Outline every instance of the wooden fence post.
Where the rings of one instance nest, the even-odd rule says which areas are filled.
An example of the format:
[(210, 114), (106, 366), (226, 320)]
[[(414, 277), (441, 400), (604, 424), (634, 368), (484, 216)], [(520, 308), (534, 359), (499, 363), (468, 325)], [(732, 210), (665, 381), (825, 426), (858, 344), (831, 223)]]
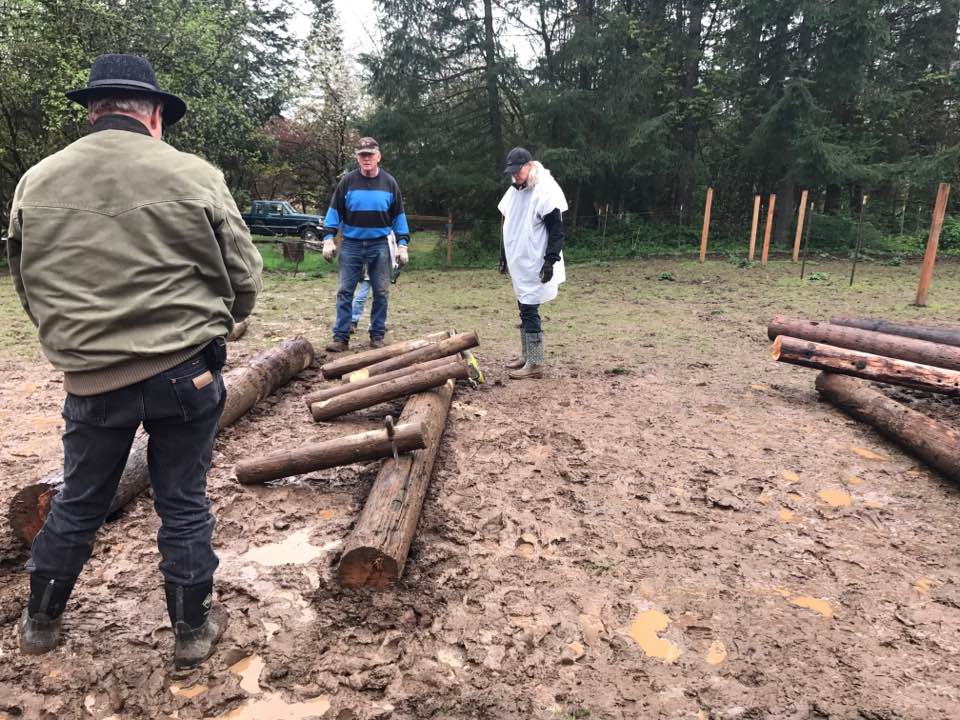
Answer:
[(751, 263), (754, 259), (755, 253), (755, 245), (759, 219), (761, 204), (761, 195), (756, 195), (754, 199), (754, 206), (751, 232), (749, 246), (748, 259)]
[(765, 267), (767, 263), (773, 223), (776, 198), (776, 194), (771, 194), (769, 197), (767, 217), (761, 256), (761, 266)]
[(797, 227), (793, 249), (792, 262), (798, 262), (800, 249), (808, 195), (808, 190), (804, 189), (802, 193), (799, 210)]
[(703, 263), (705, 259), (708, 241), (709, 229), (713, 197), (713, 188), (709, 187), (707, 191), (705, 205), (704, 215), (701, 239), (699, 262)]
[(452, 213), (448, 214), (447, 231), (447, 264), (448, 266), (452, 265), (452, 246), (453, 224), (453, 220)]
[(919, 306), (925, 306), (933, 272), (936, 256), (950, 189), (950, 185), (946, 183), (940, 183), (933, 213), (926, 251), (924, 257), (915, 304)]

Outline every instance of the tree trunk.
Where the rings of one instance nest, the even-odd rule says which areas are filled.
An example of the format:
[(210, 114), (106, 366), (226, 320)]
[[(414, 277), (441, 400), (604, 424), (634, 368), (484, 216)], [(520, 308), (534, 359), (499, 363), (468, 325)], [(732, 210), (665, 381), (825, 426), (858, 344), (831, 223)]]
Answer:
[(326, 421), (357, 410), (371, 407), (378, 404), (424, 391), (444, 384), (447, 380), (466, 379), (469, 374), (469, 367), (464, 362), (456, 362), (426, 370), (377, 384), (312, 404), (310, 409), (315, 421)]
[(699, 70), (702, 59), (701, 40), (703, 29), (704, 2), (700, 0), (691, 0), (687, 4), (688, 15), (685, 30), (685, 39), (680, 92), (682, 112), (680, 130), (680, 143), (678, 171), (679, 175), (679, 205), (689, 212), (692, 211), (696, 177), (695, 162), (700, 126), (699, 110), (694, 100), (699, 79)]
[(247, 485), (266, 482), (271, 480), (314, 471), (321, 469), (380, 459), (392, 456), (395, 443), (398, 454), (425, 448), (424, 428), (420, 422), (399, 424), (395, 427), (393, 442), (385, 429), (379, 429), (303, 446), (243, 461), (236, 466), (236, 476), (239, 483)]
[(500, 102), (498, 88), (498, 78), (496, 54), (496, 37), (494, 31), (492, 8), (492, 0), (484, 0), (484, 31), (483, 48), (485, 60), (485, 74), (488, 110), (493, 158), (492, 166), (497, 172), (501, 169), (505, 158), (502, 127)]
[(417, 395), (409, 400), (400, 418), (401, 422), (423, 422), (426, 428), (426, 448), (395, 460), (386, 460), (375, 481), (359, 518), (345, 543), (338, 570), (340, 582), (350, 588), (368, 587), (382, 588), (398, 580), (402, 572), (415, 532), (452, 400), (454, 383), (449, 381), (439, 388)]
[(479, 345), (479, 340), (475, 331), (466, 333), (460, 333), (438, 343), (432, 344), (369, 366), (364, 369), (370, 377), (412, 365), (454, 355)]
[(960, 372), (920, 364), (798, 339), (787, 336), (779, 336), (774, 342), (772, 355), (775, 360), (868, 379), (873, 381), (899, 385), (941, 394), (960, 395)]
[(791, 246), (792, 242), (791, 231), (793, 224), (793, 219), (796, 211), (795, 186), (791, 180), (783, 180), (778, 184), (774, 231), (774, 246), (784, 248)]
[(341, 357), (335, 360), (328, 362), (321, 366), (321, 371), (325, 379), (335, 379), (364, 367), (429, 345), (450, 337), (451, 333), (446, 331), (429, 334), (423, 338), (395, 343), (381, 348), (377, 348)]
[(312, 392), (304, 396), (303, 399), (308, 408), (315, 403), (377, 384), (412, 374), (421, 371), (459, 362), (460, 356), (451, 356), (403, 368), (387, 373), (350, 382), (341, 383)]
[[(309, 342), (300, 336), (281, 343), (252, 357), (247, 364), (224, 373), (223, 379), (227, 392), (226, 404), (219, 422), (220, 429), (229, 425), (250, 410), (257, 402), (288, 382), (313, 361), (314, 351)], [(11, 501), (8, 517), (15, 534), (27, 545), (31, 544), (35, 535), (41, 529), (51, 503), (63, 482), (63, 470), (48, 474), (40, 483), (22, 489)], [(150, 485), (147, 461), (148, 437), (141, 428), (136, 435), (110, 509), (112, 514), (126, 505)]]
[(816, 388), (820, 395), (851, 416), (869, 424), (879, 432), (940, 471), (947, 477), (955, 481), (960, 481), (960, 434), (955, 430), (887, 397), (859, 380), (829, 373), (821, 373), (816, 379)]
[(768, 324), (768, 337), (773, 340), (782, 335), (835, 346), (952, 370), (960, 370), (960, 348), (948, 345), (894, 335), (812, 321), (788, 318), (777, 314)]
[(949, 326), (939, 327), (910, 323), (899, 323), (878, 319), (858, 318), (847, 316), (835, 316), (830, 319), (831, 324), (839, 325), (906, 337), (954, 346), (960, 346), (960, 326)]

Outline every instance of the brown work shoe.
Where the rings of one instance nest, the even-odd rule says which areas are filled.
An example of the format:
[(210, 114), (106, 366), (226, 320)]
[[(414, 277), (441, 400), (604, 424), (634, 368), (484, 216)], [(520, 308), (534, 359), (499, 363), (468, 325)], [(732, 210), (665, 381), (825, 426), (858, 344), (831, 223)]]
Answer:
[(325, 349), (329, 352), (334, 353), (343, 352), (348, 349), (348, 341), (344, 340), (336, 340), (336, 339), (327, 344)]
[(529, 362), (519, 369), (509, 372), (509, 378), (517, 380), (522, 379), (543, 378), (544, 369), (544, 365), (534, 365)]
[(369, 346), (372, 349), (380, 348), (384, 347), (384, 338), (371, 338)]

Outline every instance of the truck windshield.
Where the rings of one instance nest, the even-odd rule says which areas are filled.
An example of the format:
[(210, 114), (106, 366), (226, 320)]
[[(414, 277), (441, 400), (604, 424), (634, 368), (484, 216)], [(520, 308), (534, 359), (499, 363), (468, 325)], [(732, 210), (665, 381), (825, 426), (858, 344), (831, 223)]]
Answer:
[(280, 204), (282, 209), (281, 210), (281, 214), (286, 215), (291, 215), (296, 214), (296, 212), (289, 202), (284, 202)]

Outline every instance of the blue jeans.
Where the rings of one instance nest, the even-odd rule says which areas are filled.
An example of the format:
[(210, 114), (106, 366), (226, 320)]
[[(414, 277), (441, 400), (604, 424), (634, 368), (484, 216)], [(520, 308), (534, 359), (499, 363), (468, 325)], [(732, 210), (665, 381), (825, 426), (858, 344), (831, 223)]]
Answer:
[(363, 275), (363, 269), (366, 264), (373, 293), (370, 334), (371, 339), (382, 339), (386, 333), (386, 322), (390, 282), (390, 256), (387, 238), (376, 240), (359, 240), (344, 238), (341, 245), (339, 264), (339, 286), (337, 294), (337, 313), (333, 333), (334, 340), (348, 341), (352, 315), (352, 308), (355, 290)]
[(357, 324), (362, 317), (365, 303), (370, 292), (371, 286), (370, 282), (366, 280), (361, 280), (354, 296), (352, 306), (352, 322)]
[[(155, 508), (162, 521), (157, 540), (161, 556), (160, 569), (166, 581), (182, 585), (193, 585), (211, 580), (219, 561), (212, 548), (213, 519), (205, 492), (207, 471), (210, 466), (213, 444), (227, 394), (219, 371), (212, 371), (212, 382), (202, 384), (210, 366), (203, 353), (144, 381), (103, 394), (82, 397), (68, 394), (64, 406), (64, 483), (43, 526), (34, 541), (27, 569), (45, 578), (72, 581), (78, 577), (93, 548), (96, 532), (106, 519), (138, 427), (142, 423), (149, 437), (146, 454)], [(199, 378), (199, 389), (192, 380)]]
[(523, 331), (527, 333), (542, 333), (541, 319), (539, 313), (539, 305), (535, 304), (533, 305), (518, 303), (519, 313)]

